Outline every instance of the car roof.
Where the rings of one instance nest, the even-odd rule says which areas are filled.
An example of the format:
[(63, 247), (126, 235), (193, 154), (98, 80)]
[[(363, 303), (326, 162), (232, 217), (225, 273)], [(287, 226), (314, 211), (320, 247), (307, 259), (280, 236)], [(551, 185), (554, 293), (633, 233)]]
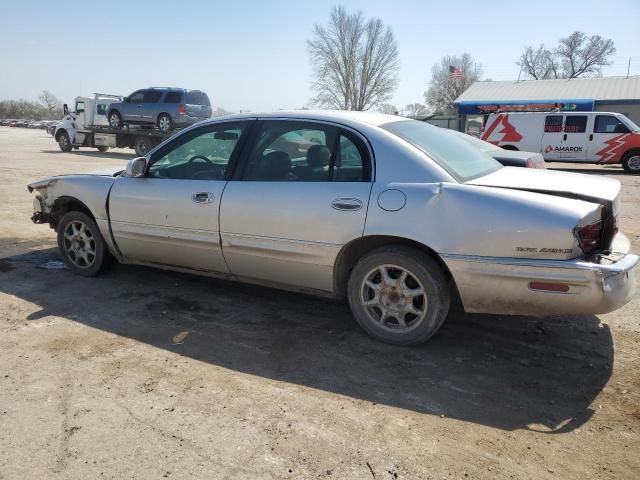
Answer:
[(212, 121), (221, 120), (264, 119), (311, 120), (324, 121), (346, 124), (366, 124), (376, 126), (399, 121), (410, 121), (408, 118), (374, 112), (362, 111), (320, 110), (292, 110), (290, 111), (262, 112), (252, 112), (237, 114), (233, 114), (222, 117), (218, 117)]

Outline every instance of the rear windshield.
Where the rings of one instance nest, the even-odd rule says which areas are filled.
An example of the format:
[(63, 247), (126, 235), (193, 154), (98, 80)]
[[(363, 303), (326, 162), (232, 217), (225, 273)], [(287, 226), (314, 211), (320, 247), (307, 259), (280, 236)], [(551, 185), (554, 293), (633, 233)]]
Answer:
[(195, 105), (199, 105), (210, 106), (209, 97), (203, 92), (195, 91), (191, 91), (187, 93), (186, 100), (185, 104)]
[(483, 176), (502, 168), (501, 164), (484, 152), (466, 141), (448, 133), (437, 127), (415, 120), (405, 120), (381, 125), (382, 128), (396, 135), (402, 139), (420, 149), (457, 180), (462, 183)]

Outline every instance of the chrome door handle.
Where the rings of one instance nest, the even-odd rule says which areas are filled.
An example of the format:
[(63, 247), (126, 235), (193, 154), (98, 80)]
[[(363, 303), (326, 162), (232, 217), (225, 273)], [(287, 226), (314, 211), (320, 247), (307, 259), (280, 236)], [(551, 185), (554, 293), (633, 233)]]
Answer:
[(362, 203), (359, 199), (355, 198), (337, 198), (339, 199), (334, 199), (331, 203), (332, 208), (338, 210), (353, 211), (358, 210), (362, 208)]
[(209, 192), (197, 192), (193, 194), (191, 198), (193, 202), (198, 203), (202, 203), (204, 204), (213, 202), (214, 198), (215, 198), (213, 193)]

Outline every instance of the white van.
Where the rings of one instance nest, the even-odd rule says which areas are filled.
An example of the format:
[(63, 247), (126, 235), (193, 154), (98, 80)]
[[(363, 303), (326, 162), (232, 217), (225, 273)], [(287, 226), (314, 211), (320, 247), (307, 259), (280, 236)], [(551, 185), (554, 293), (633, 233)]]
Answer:
[(640, 128), (624, 115), (618, 113), (600, 112), (557, 112), (508, 113), (492, 113), (487, 117), (481, 139), (507, 149), (540, 152), (547, 161), (605, 163), (621, 163), (628, 173), (640, 174)]

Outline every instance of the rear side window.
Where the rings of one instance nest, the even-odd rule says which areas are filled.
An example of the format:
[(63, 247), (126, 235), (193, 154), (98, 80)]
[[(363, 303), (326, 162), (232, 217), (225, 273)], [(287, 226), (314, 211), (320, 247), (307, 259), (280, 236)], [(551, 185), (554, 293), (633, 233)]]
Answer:
[(148, 90), (144, 92), (143, 103), (158, 103), (162, 95), (162, 92), (157, 90)]
[(210, 102), (208, 96), (204, 92), (194, 91), (187, 92), (185, 104), (210, 106)]
[(564, 131), (566, 133), (581, 133), (586, 132), (587, 116), (575, 116), (571, 115), (566, 117)]
[(563, 117), (562, 115), (550, 115), (545, 118), (544, 132), (549, 133), (559, 133), (562, 131)]
[(173, 91), (171, 91), (166, 93), (163, 103), (180, 103), (182, 95), (181, 92)]
[(337, 152), (333, 174), (333, 181), (342, 182), (355, 182), (368, 181), (370, 177), (368, 157), (366, 150), (362, 145), (360, 141), (345, 132), (342, 132), (339, 139)]
[(612, 116), (604, 115), (598, 115), (595, 120), (594, 133), (625, 133), (629, 131), (625, 125), (616, 118)]

